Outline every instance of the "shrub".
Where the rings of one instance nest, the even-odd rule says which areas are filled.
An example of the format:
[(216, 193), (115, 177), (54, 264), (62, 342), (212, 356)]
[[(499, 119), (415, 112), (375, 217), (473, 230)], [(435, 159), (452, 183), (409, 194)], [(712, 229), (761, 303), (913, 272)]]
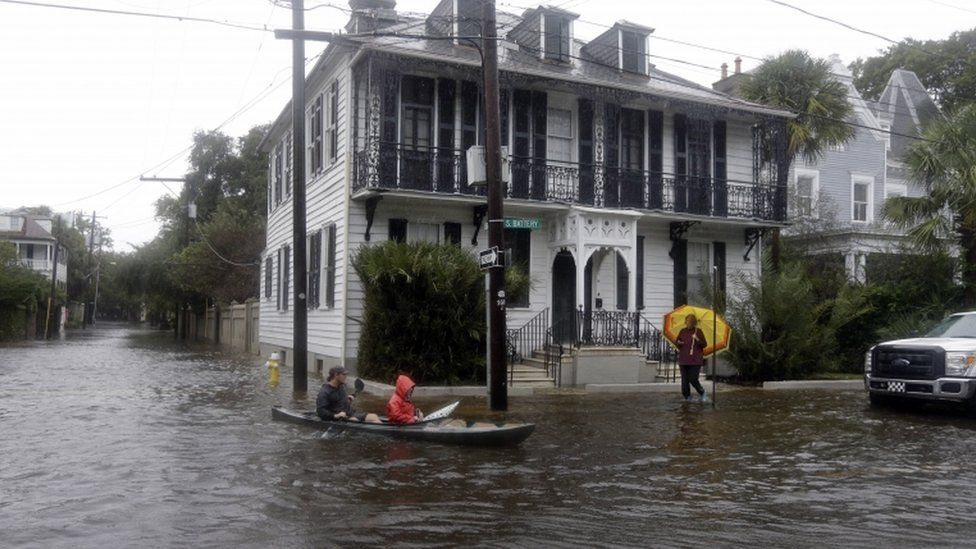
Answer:
[(361, 375), (375, 379), (393, 381), (399, 372), (409, 373), (417, 382), (442, 383), (481, 382), (485, 381), (485, 331), (484, 278), (475, 259), (467, 252), (455, 246), (424, 243), (401, 244), (391, 241), (360, 248), (353, 260), (353, 266), (363, 285), (364, 309), (359, 349), (359, 370)]

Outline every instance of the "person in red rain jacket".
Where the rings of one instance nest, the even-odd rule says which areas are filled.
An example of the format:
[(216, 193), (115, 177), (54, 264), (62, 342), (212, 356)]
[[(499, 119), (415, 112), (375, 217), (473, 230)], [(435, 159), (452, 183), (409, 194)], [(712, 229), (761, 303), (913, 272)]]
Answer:
[(411, 401), (413, 391), (416, 384), (409, 376), (400, 374), (397, 379), (394, 393), (387, 404), (387, 417), (389, 423), (398, 424), (408, 424), (413, 423), (423, 418), (422, 414)]
[(704, 333), (697, 325), (697, 317), (689, 314), (685, 319), (685, 327), (680, 331), (675, 343), (679, 349), (678, 360), (681, 376), (681, 391), (685, 400), (690, 400), (690, 385), (699, 393), (701, 402), (707, 401), (707, 395), (699, 380), (700, 371), (703, 364), (703, 351), (707, 345)]

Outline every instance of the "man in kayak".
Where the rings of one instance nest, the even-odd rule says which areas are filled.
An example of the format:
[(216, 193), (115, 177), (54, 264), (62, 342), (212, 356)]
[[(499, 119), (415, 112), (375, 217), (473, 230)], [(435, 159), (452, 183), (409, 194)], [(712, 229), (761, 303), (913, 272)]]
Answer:
[(380, 420), (376, 414), (357, 411), (351, 405), (356, 396), (347, 394), (345, 384), (348, 372), (344, 367), (339, 366), (330, 368), (326, 382), (318, 393), (316, 401), (316, 411), (319, 417), (326, 420), (336, 420), (363, 421), (379, 424)]
[(389, 423), (396, 424), (407, 424), (414, 423), (423, 419), (423, 414), (415, 406), (412, 402), (412, 393), (416, 385), (414, 381), (406, 375), (400, 374), (397, 379), (394, 393), (389, 401), (387, 405), (387, 418)]

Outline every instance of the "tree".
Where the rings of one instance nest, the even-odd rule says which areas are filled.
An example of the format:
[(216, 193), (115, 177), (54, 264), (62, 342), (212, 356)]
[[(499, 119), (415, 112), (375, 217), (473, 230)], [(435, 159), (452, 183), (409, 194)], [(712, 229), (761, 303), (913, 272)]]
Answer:
[(845, 121), (853, 112), (848, 96), (848, 87), (832, 76), (830, 63), (823, 59), (811, 58), (807, 52), (800, 50), (788, 50), (777, 57), (767, 58), (743, 84), (742, 93), (746, 99), (793, 112), (797, 116), (787, 123), (787, 153), (791, 162), (797, 156), (801, 156), (811, 163), (818, 161), (828, 147), (844, 144), (854, 136), (854, 129)]
[(971, 104), (956, 111), (945, 119), (934, 120), (923, 132), (922, 139), (908, 149), (905, 158), (911, 177), (923, 186), (927, 195), (920, 197), (897, 197), (886, 200), (882, 214), (905, 230), (915, 243), (928, 250), (942, 249), (950, 242), (958, 244), (962, 251), (962, 279), (965, 305), (970, 306), (976, 305), (976, 104)]
[[(741, 93), (746, 99), (792, 112), (797, 116), (787, 122), (787, 168), (798, 155), (812, 163), (818, 161), (828, 147), (845, 143), (854, 136), (854, 128), (845, 121), (852, 115), (853, 110), (847, 96), (848, 87), (831, 76), (831, 64), (823, 59), (814, 59), (804, 50), (788, 50), (776, 57), (767, 58), (743, 84)], [(780, 264), (779, 231), (775, 229), (772, 236), (771, 267), (778, 270)]]
[(919, 41), (908, 39), (889, 47), (879, 56), (856, 60), (850, 66), (855, 78), (855, 84), (865, 97), (874, 100), (879, 99), (888, 82), (893, 69), (904, 69), (913, 71), (936, 102), (945, 110), (953, 110), (976, 99), (976, 29), (954, 32), (948, 39)]

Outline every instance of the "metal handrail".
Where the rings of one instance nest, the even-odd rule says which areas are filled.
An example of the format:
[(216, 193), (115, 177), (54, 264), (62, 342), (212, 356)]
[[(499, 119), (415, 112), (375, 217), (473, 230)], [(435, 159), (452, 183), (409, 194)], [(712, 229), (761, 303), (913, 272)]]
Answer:
[[(510, 176), (505, 189), (505, 198), (568, 203), (611, 208), (633, 208), (725, 218), (733, 217), (785, 220), (785, 185), (764, 181), (748, 181), (556, 161), (533, 157), (509, 156)], [(457, 149), (413, 146), (397, 142), (367, 141), (363, 149), (354, 153), (353, 189), (394, 189), (480, 196), (485, 194), (484, 187), (467, 185), (466, 152)]]
[(524, 358), (535, 350), (541, 348), (546, 345), (551, 334), (547, 335), (550, 331), (549, 320), (549, 308), (544, 308), (519, 328), (507, 330), (506, 338), (508, 353), (509, 379), (510, 385), (514, 380), (514, 364), (524, 362)]

